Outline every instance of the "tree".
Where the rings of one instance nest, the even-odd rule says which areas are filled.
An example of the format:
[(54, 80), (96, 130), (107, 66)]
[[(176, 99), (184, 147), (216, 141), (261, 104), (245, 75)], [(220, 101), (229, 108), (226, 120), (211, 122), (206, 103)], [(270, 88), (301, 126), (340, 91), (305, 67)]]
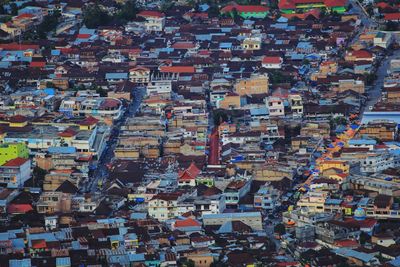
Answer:
[(195, 267), (195, 262), (193, 260), (189, 259), (187, 260), (183, 263), (183, 266), (190, 267)]
[(359, 241), (361, 245), (363, 245), (370, 240), (370, 238), (369, 234), (365, 233), (367, 232), (362, 231), (360, 232)]
[(84, 10), (83, 15), (83, 22), (87, 28), (91, 28), (92, 29), (97, 28), (97, 27), (106, 25), (110, 22), (111, 18), (108, 14), (108, 13), (104, 11), (96, 4), (90, 6)]
[(280, 235), (284, 235), (286, 232), (285, 226), (281, 223), (280, 223), (276, 225), (275, 224), (274, 231), (274, 232)]
[(48, 33), (55, 30), (58, 24), (58, 21), (61, 15), (59, 11), (57, 11), (53, 13), (53, 14), (45, 16), (44, 20), (43, 21), (37, 28), (38, 37), (42, 39), (44, 39), (46, 38)]
[(219, 8), (214, 2), (213, 4), (211, 4), (208, 10), (208, 15), (210, 18), (214, 17), (218, 17), (220, 13)]
[(11, 3), (10, 5), (11, 9), (11, 15), (15, 16), (18, 15), (18, 8), (16, 4), (15, 3)]
[(129, 0), (123, 5), (120, 11), (117, 15), (117, 17), (123, 20), (127, 21), (135, 19), (139, 9), (135, 0)]
[(375, 73), (367, 73), (365, 74), (364, 74), (366, 78), (365, 77), (365, 81), (368, 86), (372, 85), (375, 80), (376, 80), (377, 76)]
[(228, 119), (228, 115), (224, 110), (220, 109), (216, 110), (215, 109), (213, 116), (214, 121), (214, 125), (217, 126), (224, 122), (226, 122)]
[(385, 30), (388, 31), (396, 31), (398, 28), (399, 24), (395, 22), (391, 21), (388, 21), (385, 25)]

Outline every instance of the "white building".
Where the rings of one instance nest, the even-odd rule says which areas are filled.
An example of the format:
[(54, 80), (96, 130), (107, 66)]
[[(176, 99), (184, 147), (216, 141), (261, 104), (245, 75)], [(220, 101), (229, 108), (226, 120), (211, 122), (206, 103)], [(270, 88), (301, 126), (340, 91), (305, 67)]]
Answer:
[(171, 80), (155, 80), (148, 83), (147, 87), (146, 92), (148, 96), (156, 94), (166, 94), (170, 95), (172, 90), (172, 84)]
[(400, 164), (400, 158), (395, 156), (388, 153), (369, 153), (366, 158), (362, 161), (361, 162), (360, 167), (360, 171), (363, 173), (374, 173), (381, 172), (389, 168), (397, 168)]
[(6, 184), (8, 188), (23, 188), (24, 184), (31, 176), (31, 162), (29, 159), (21, 158), (16, 158), (7, 162), (0, 167), (0, 183)]
[(283, 101), (281, 98), (277, 97), (268, 97), (267, 101), (267, 105), (269, 110), (269, 116), (272, 117), (281, 117), (285, 116), (284, 105)]

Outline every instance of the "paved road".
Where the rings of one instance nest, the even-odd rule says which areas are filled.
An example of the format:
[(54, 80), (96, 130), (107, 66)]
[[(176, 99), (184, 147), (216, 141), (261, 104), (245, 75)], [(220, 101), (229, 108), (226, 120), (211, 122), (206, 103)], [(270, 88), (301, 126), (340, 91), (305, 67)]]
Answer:
[(394, 50), (392, 55), (385, 58), (383, 60), (378, 68), (376, 72), (377, 78), (372, 87), (367, 93), (369, 98), (366, 104), (366, 111), (368, 111), (370, 106), (372, 106), (377, 103), (381, 95), (381, 91), (383, 87), (384, 82), (384, 78), (387, 76), (387, 72), (390, 66), (390, 61), (393, 59), (400, 58), (400, 50), (396, 50), (395, 52)]
[(210, 136), (209, 145), (209, 153), (208, 164), (213, 165), (218, 165), (219, 163), (219, 137), (217, 129), (215, 127)]
[(141, 104), (144, 94), (145, 93), (143, 89), (138, 89), (133, 92), (134, 96), (133, 100), (125, 112), (120, 120), (116, 122), (112, 129), (111, 135), (109, 140), (107, 146), (98, 161), (97, 167), (89, 178), (89, 182), (86, 184), (85, 189), (86, 192), (99, 192), (98, 183), (100, 180), (104, 181), (109, 175), (108, 171), (107, 164), (111, 162), (114, 157), (114, 150), (117, 144), (119, 133), (120, 128), (125, 122), (128, 117), (134, 117), (138, 110)]

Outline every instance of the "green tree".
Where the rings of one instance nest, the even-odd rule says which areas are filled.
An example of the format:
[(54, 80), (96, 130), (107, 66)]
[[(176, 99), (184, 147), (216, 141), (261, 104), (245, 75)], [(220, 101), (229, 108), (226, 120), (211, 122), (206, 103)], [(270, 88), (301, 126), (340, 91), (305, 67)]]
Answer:
[(215, 110), (213, 114), (214, 124), (216, 126), (217, 126), (224, 122), (228, 121), (228, 115), (224, 110), (220, 109), (216, 110)]
[(220, 15), (220, 11), (218, 5), (217, 6), (214, 2), (214, 4), (211, 4), (208, 10), (208, 16), (212, 18), (213, 17), (218, 17)]
[(359, 237), (359, 241), (361, 245), (363, 245), (369, 241), (370, 239), (370, 235), (363, 231), (362, 230)]
[(119, 12), (118, 11), (117, 17), (123, 20), (127, 21), (135, 19), (137, 14), (139, 11), (139, 9), (135, 0), (129, 0), (124, 4)]
[(187, 260), (183, 263), (183, 266), (188, 267), (195, 267), (195, 262), (192, 260), (189, 259)]
[(274, 231), (274, 232), (280, 235), (284, 235), (286, 232), (285, 226), (281, 223), (280, 223), (276, 225), (275, 224)]
[(84, 10), (83, 15), (83, 22), (87, 28), (93, 29), (98, 27), (107, 25), (111, 20), (111, 18), (108, 14), (108, 13), (102, 10), (99, 6), (99, 5), (95, 4), (88, 7)]
[(15, 16), (18, 15), (18, 8), (16, 4), (15, 3), (11, 3), (10, 5), (11, 9), (11, 15)]
[(37, 28), (38, 37), (42, 39), (44, 39), (46, 38), (48, 33), (55, 30), (58, 24), (58, 21), (61, 16), (60, 12), (58, 11), (57, 11), (52, 14), (45, 16), (44, 20), (43, 21)]

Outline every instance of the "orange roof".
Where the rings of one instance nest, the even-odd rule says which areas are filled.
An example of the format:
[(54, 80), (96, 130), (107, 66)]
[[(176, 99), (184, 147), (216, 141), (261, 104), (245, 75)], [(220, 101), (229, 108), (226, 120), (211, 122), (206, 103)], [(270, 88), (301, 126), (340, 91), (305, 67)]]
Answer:
[(58, 136), (63, 137), (71, 137), (76, 135), (77, 133), (76, 131), (70, 128), (67, 128), (67, 129), (60, 133), (58, 133)]
[(340, 241), (336, 241), (335, 244), (339, 247), (358, 247), (360, 246), (358, 242), (355, 240), (338, 240)]
[(160, 69), (161, 72), (180, 73), (195, 73), (195, 68), (192, 66), (161, 66)]
[(31, 241), (32, 245), (31, 247), (35, 249), (42, 249), (47, 247), (46, 242), (44, 239), (36, 239), (38, 240), (33, 240)]
[(188, 218), (184, 220), (179, 220), (175, 222), (175, 226), (176, 228), (181, 227), (194, 227), (201, 226), (201, 224), (195, 220), (190, 218)]
[(88, 126), (97, 124), (99, 121), (99, 120), (91, 116), (87, 116), (89, 117), (86, 117), (83, 121), (79, 122), (79, 125)]
[(22, 165), (28, 161), (28, 159), (17, 157), (17, 158), (10, 160), (3, 164), (3, 166), (12, 167), (18, 167)]
[(79, 34), (78, 33), (77, 38), (84, 39), (90, 38), (92, 36), (89, 34)]

